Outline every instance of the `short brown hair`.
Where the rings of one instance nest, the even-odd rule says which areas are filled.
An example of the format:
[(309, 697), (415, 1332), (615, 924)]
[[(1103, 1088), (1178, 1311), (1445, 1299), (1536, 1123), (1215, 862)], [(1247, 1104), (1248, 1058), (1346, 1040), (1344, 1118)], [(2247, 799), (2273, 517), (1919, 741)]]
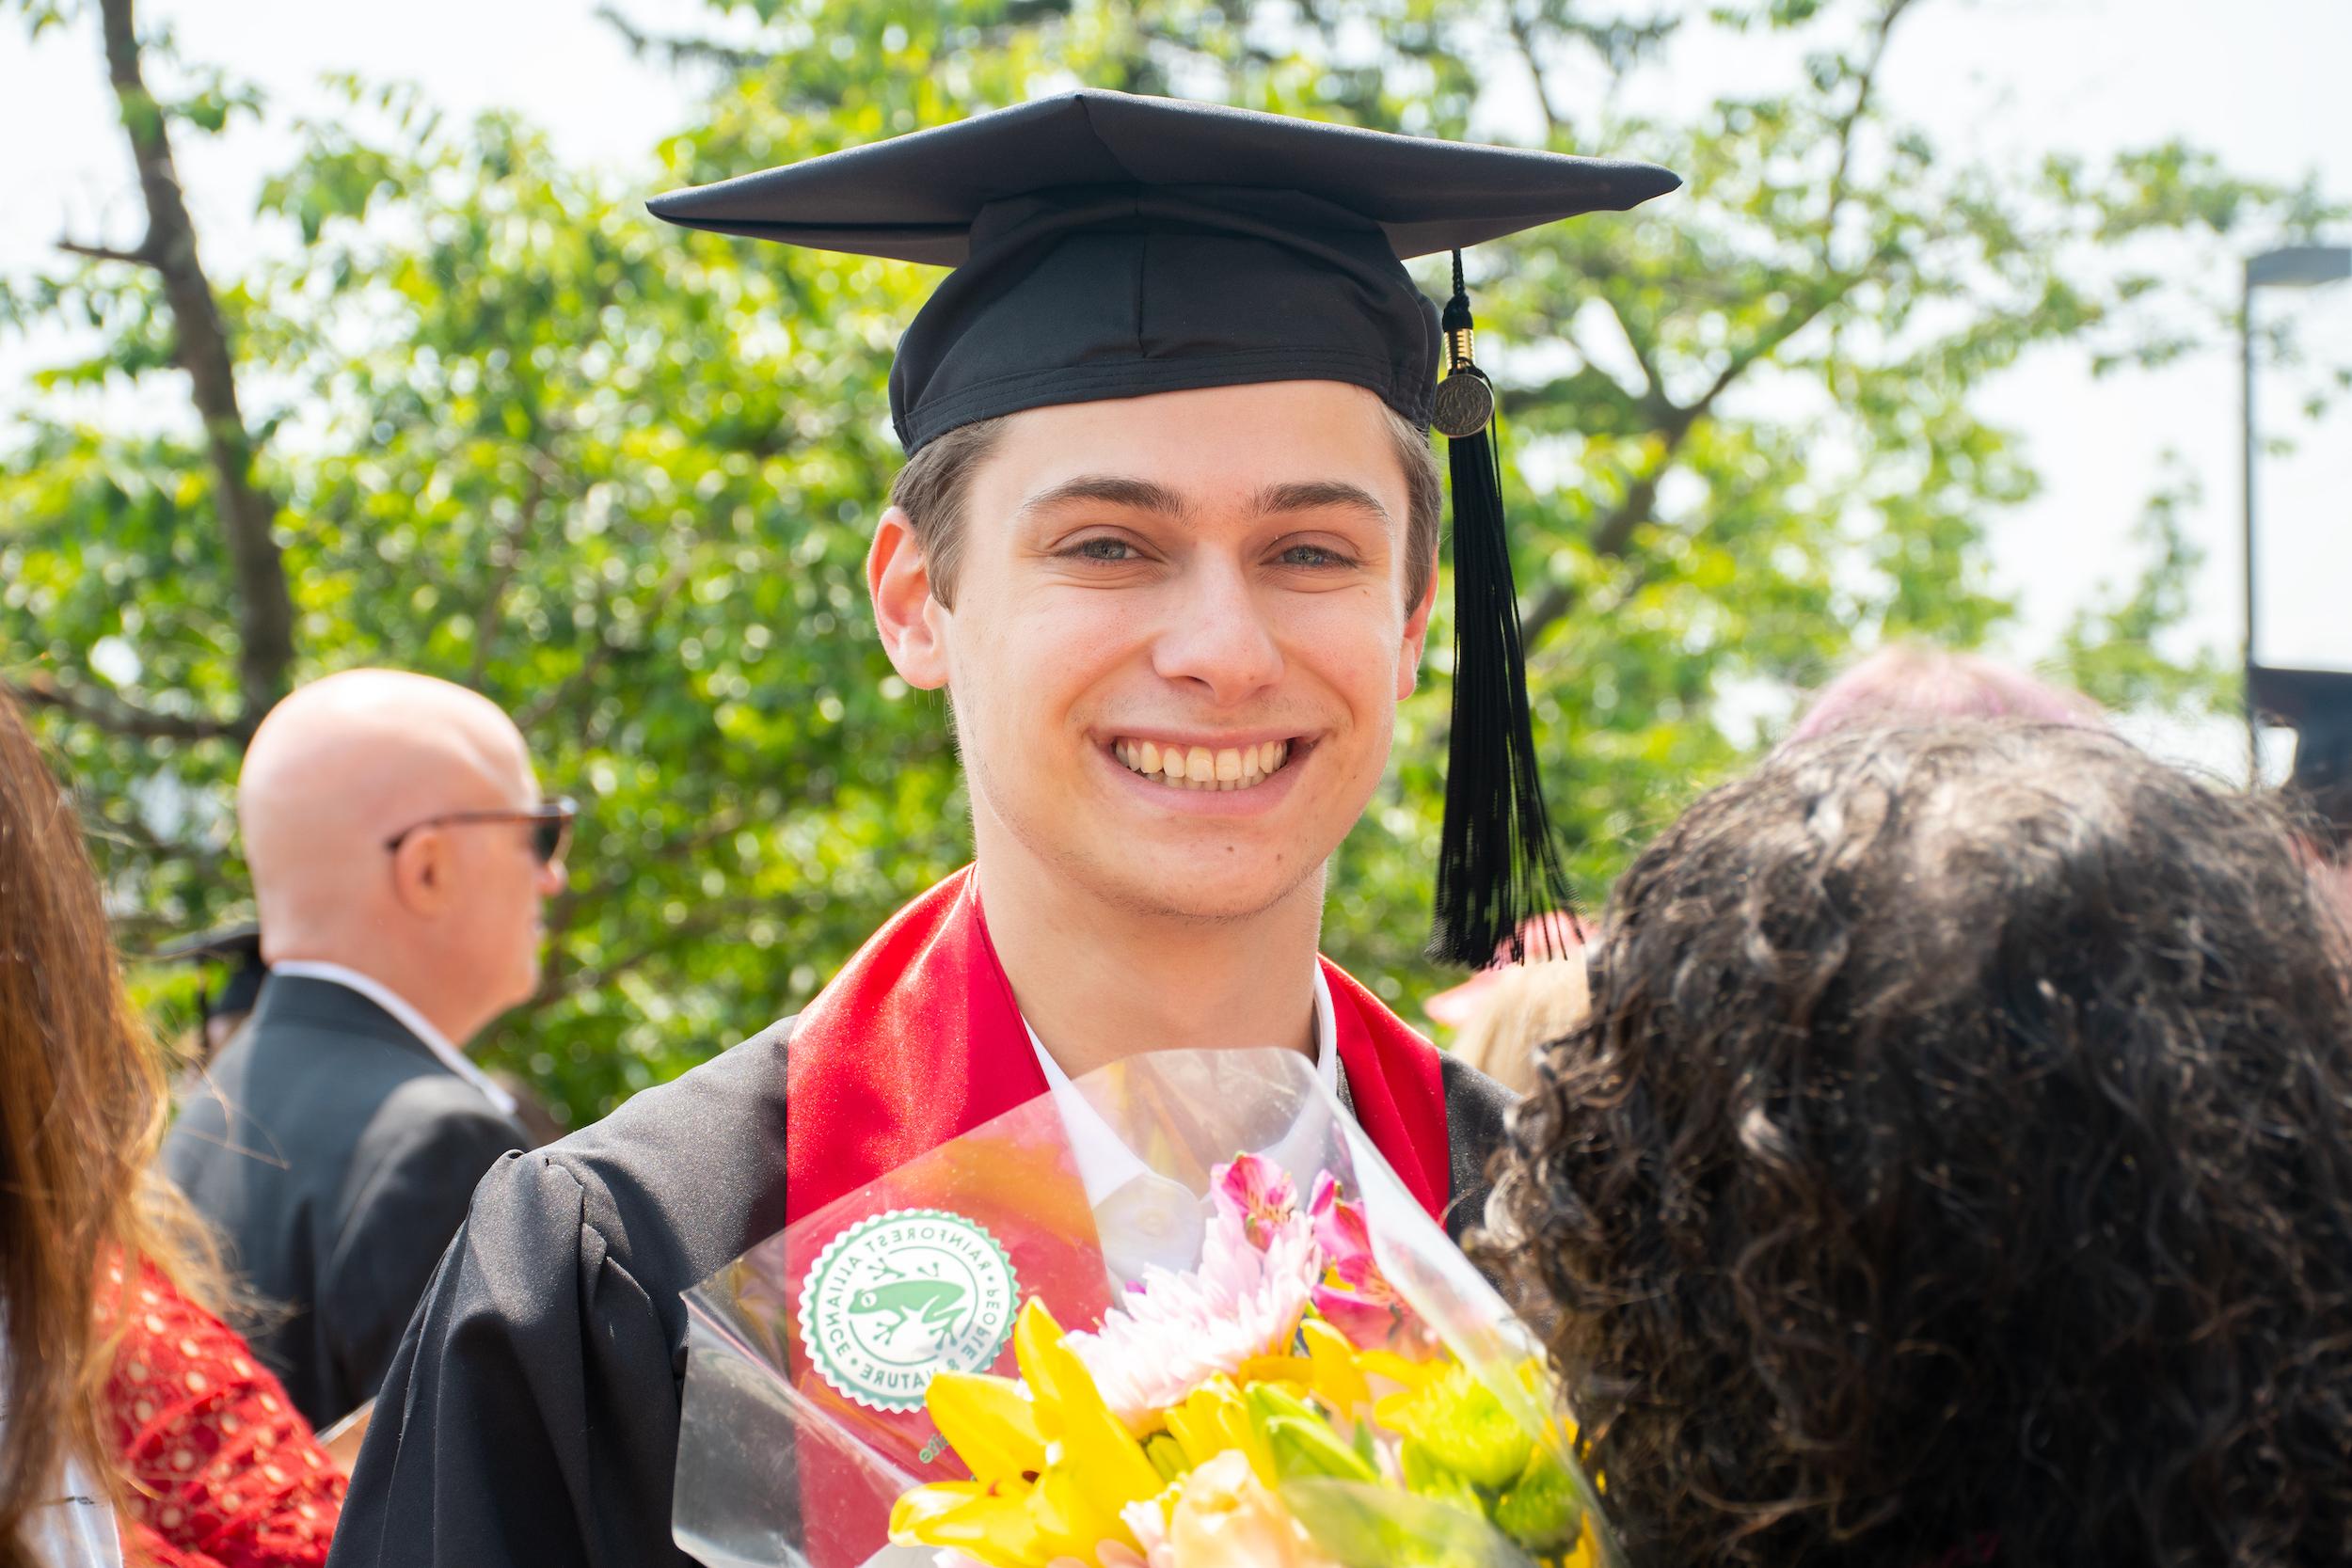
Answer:
[[(932, 596), (950, 608), (960, 549), (963, 511), (972, 472), (993, 451), (1000, 436), (1004, 416), (957, 428), (922, 447), (903, 467), (891, 486), (890, 502), (906, 513), (928, 564)], [(1408, 490), (1406, 606), (1417, 604), (1434, 574), (1443, 499), (1442, 488), (1428, 435), (1383, 404), (1381, 407)]]

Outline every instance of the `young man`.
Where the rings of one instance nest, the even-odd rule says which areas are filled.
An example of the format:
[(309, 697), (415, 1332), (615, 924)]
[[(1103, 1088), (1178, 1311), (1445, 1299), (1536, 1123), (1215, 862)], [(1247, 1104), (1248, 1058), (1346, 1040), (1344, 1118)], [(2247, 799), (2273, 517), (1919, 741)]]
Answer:
[(892, 379), (894, 414), (911, 455), (867, 562), (878, 629), (903, 679), (949, 693), (972, 800), (976, 863), (900, 911), (803, 1012), (565, 1142), (494, 1172), (410, 1330), (362, 1457), (335, 1552), (338, 1564), (675, 1561), (670, 1530), (686, 1329), (678, 1293), (780, 1227), (1089, 1068), (1146, 1049), (1279, 1045), (1311, 1056), (1417, 1198), (1457, 1229), (1476, 1217), (1504, 1097), (1434, 1051), (1316, 951), (1326, 863), (1383, 775), (1397, 702), (1412, 689), (1434, 598), (1439, 491), (1425, 436), (1439, 368), (1439, 321), (1398, 260), (1670, 189), (1662, 170), (1395, 137), (1186, 104), (1087, 91), (667, 198), (656, 210), (684, 224), (956, 266), (905, 336)]

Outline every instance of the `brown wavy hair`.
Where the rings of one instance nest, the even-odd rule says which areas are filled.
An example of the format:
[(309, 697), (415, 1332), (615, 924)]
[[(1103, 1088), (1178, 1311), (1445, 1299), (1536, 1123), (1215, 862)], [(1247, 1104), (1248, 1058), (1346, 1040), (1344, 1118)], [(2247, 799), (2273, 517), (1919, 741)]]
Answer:
[(183, 1201), (150, 1168), (167, 1115), (165, 1083), (152, 1039), (125, 994), (100, 892), (74, 812), (12, 705), (0, 695), (0, 1300), (6, 1303), (7, 1424), (0, 1445), (0, 1568), (29, 1568), (20, 1528), (29, 1509), (55, 1498), (62, 1458), (72, 1451), (121, 1485), (99, 1428), (96, 1399), (112, 1365), (111, 1337), (100, 1322), (102, 1271), (147, 1258), (200, 1300), (217, 1303), (218, 1261)]
[(2352, 1554), (2352, 1022), (2340, 928), (2321, 914), (2274, 806), (2207, 786), (2101, 733), (2049, 725), (1846, 733), (1795, 745), (1692, 808), (1622, 879), (1592, 962), (1593, 1014), (1543, 1058), (1540, 1086), (1517, 1117), (1497, 1217), (1522, 1284), (1557, 1306), (1549, 1348), (1577, 1398), (1585, 1447), (1636, 1564), (1921, 1567), (1977, 1560), (2076, 1568), (2339, 1563)]

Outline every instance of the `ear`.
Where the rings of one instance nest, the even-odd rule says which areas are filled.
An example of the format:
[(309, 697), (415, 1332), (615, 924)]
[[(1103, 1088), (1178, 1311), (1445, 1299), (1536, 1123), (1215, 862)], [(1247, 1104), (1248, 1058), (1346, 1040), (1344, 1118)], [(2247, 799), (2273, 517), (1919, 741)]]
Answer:
[(947, 685), (948, 670), (946, 632), (950, 612), (932, 594), (928, 563), (911, 520), (902, 509), (893, 506), (882, 517), (866, 559), (866, 573), (881, 641), (897, 673), (913, 688), (936, 690)]
[(1417, 604), (1411, 607), (1405, 628), (1397, 673), (1396, 699), (1401, 702), (1411, 695), (1417, 687), (1418, 668), (1423, 655), (1426, 638), (1439, 582), (1436, 555), (1434, 549), (1428, 564), (1427, 579)]
[(453, 901), (455, 880), (449, 837), (437, 828), (422, 827), (411, 832), (391, 856), (394, 896), (407, 912), (427, 919), (438, 916)]

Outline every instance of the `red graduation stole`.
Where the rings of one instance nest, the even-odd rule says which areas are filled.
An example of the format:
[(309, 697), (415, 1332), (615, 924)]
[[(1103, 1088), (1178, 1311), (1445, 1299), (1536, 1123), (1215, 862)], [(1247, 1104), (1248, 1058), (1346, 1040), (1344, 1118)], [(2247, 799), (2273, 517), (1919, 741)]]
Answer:
[[(906, 906), (878, 931), (799, 1016), (787, 1051), (787, 1224), (1048, 1090), (1010, 988), (987, 932), (972, 867), (966, 866)], [(1448, 1132), (1438, 1053), (1328, 958), (1320, 958), (1333, 1001), (1338, 1052), (1357, 1121), (1427, 1213), (1440, 1217), (1451, 1191)]]

